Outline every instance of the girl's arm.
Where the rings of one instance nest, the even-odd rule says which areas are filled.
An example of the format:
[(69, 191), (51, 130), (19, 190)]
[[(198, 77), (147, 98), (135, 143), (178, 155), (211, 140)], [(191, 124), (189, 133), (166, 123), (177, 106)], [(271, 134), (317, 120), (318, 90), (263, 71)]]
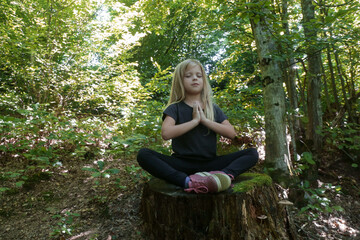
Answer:
[(177, 125), (175, 125), (175, 120), (171, 117), (167, 115), (164, 120), (162, 125), (161, 134), (163, 139), (166, 140), (172, 139), (180, 136), (184, 134), (197, 126), (200, 122), (200, 114), (199, 109), (194, 107), (193, 114), (193, 118), (191, 121)]
[(231, 124), (228, 120), (224, 120), (222, 123), (218, 123), (207, 119), (204, 113), (199, 106), (200, 116), (201, 116), (201, 120), (200, 120), (202, 124), (213, 131), (222, 136), (230, 139), (234, 139), (236, 137), (236, 133), (233, 126)]

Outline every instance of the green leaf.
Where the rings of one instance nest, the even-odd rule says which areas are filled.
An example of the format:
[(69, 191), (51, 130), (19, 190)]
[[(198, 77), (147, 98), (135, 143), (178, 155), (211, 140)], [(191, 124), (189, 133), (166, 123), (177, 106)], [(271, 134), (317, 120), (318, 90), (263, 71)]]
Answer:
[(337, 211), (344, 211), (344, 209), (340, 206), (333, 206), (332, 208)]
[(83, 170), (93, 172), (98, 172), (100, 171), (94, 168), (86, 167), (85, 167), (81, 169)]
[(254, 19), (254, 23), (257, 24), (258, 24), (258, 23), (260, 20), (260, 15), (258, 14), (256, 15), (255, 15)]
[(113, 174), (117, 174), (121, 171), (118, 169), (117, 169), (113, 168), (115, 169), (108, 169), (104, 172)]
[(97, 178), (95, 177), (99, 177), (103, 174), (100, 172), (96, 172), (92, 174), (92, 177)]
[(300, 211), (300, 213), (302, 213), (308, 210), (309, 208), (310, 210), (310, 206), (304, 206), (306, 207), (302, 207)]
[(357, 166), (359, 165), (355, 163), (354, 162), (351, 166), (355, 168), (359, 167)]
[(105, 165), (106, 164), (102, 161), (98, 161), (97, 163), (100, 170), (101, 171), (102, 171)]
[(310, 184), (308, 180), (305, 180), (304, 182), (304, 186), (305, 188), (309, 188)]
[(22, 185), (26, 182), (24, 181), (18, 181), (20, 182), (16, 182), (15, 186), (16, 184), (16, 187), (22, 187)]
[(45, 163), (49, 163), (49, 158), (47, 157), (37, 157), (37, 161), (38, 160)]
[(20, 176), (20, 173), (12, 173), (8, 176), (11, 178), (14, 178)]
[(315, 164), (315, 162), (312, 157), (312, 154), (309, 152), (304, 152), (302, 155), (303, 159), (310, 164), (313, 165)]
[(6, 192), (4, 191), (10, 190), (10, 188), (2, 187), (0, 187), (0, 194), (2, 192)]

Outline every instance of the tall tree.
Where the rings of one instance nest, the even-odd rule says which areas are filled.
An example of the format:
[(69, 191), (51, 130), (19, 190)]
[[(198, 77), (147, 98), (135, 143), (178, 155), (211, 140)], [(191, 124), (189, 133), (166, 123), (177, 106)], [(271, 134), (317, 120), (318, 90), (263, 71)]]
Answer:
[(303, 17), (304, 33), (307, 45), (306, 49), (308, 68), (306, 75), (307, 81), (307, 113), (309, 121), (307, 131), (307, 138), (312, 141), (313, 141), (315, 150), (318, 152), (320, 152), (322, 144), (322, 138), (318, 130), (320, 130), (322, 126), (321, 94), (321, 49), (319, 49), (317, 42), (317, 26), (314, 26), (315, 20), (315, 8), (312, 0), (301, 0), (302, 11)]
[(273, 33), (271, 21), (269, 21), (269, 17), (272, 13), (269, 9), (269, 1), (263, 0), (252, 0), (249, 6), (251, 25), (256, 44), (259, 63), (264, 89), (265, 126), (266, 138), (265, 142), (266, 146), (266, 164), (270, 169), (274, 169), (271, 175), (278, 181), (283, 181), (282, 177), (289, 177), (290, 160), (286, 135), (285, 100), (285, 93), (283, 87), (283, 78), (281, 63), (278, 59), (274, 57), (279, 49), (279, 46), (274, 37), (272, 37)]
[[(289, 130), (291, 137), (292, 156), (294, 160), (297, 160), (297, 141), (300, 137), (302, 131), (301, 126), (300, 119), (295, 115), (299, 108), (298, 99), (298, 94), (296, 88), (296, 78), (297, 72), (295, 60), (293, 56), (292, 52), (294, 52), (294, 46), (290, 43), (293, 41), (287, 41), (286, 44), (282, 44), (282, 51), (285, 55), (283, 63), (283, 67), (284, 79), (286, 86), (288, 97), (290, 101), (290, 105), (288, 118), (289, 126)], [(289, 23), (288, 4), (288, 0), (281, 0), (281, 13), (282, 27), (284, 32), (286, 36), (291, 36), (289, 27)]]

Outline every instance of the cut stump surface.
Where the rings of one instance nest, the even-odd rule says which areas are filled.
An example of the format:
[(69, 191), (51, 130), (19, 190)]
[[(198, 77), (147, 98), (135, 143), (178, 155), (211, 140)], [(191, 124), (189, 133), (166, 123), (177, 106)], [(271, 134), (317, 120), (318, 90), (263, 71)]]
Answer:
[(141, 212), (143, 220), (144, 231), (149, 239), (233, 239), (292, 239), (289, 228), (285, 206), (279, 204), (279, 200), (277, 194), (270, 177), (264, 174), (254, 173), (243, 173), (233, 182), (234, 187), (224, 192), (213, 194), (202, 194), (188, 193), (176, 186), (159, 179), (154, 178), (144, 185), (141, 203)]

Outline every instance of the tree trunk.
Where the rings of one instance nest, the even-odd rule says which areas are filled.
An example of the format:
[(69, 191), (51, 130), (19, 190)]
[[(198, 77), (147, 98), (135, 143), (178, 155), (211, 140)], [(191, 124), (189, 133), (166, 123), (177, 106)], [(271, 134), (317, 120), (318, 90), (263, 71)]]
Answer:
[[(301, 126), (297, 111), (298, 107), (298, 94), (296, 88), (296, 76), (297, 72), (295, 66), (296, 66), (295, 59), (291, 55), (292, 52), (294, 52), (293, 45), (288, 44), (285, 53), (284, 51), (285, 56), (289, 56), (285, 61), (283, 65), (283, 70), (286, 87), (288, 95), (288, 99), (290, 100), (290, 107), (288, 116), (289, 130), (291, 138), (291, 143), (290, 145), (292, 152), (291, 156), (293, 161), (297, 161), (297, 152), (296, 141), (300, 138), (302, 130), (301, 131)], [(281, 0), (282, 9), (281, 14), (282, 26), (286, 34), (286, 35), (290, 35), (288, 20), (288, 0)]]
[(280, 204), (276, 191), (269, 176), (261, 174), (246, 173), (239, 176), (234, 183), (234, 188), (222, 193), (214, 194), (204, 194), (186, 193), (181, 189), (162, 180), (154, 178), (144, 186), (141, 204), (141, 212), (143, 220), (144, 231), (148, 239), (222, 239), (226, 240), (237, 239), (262, 239), (292, 239), (296, 238), (296, 234), (294, 230), (293, 225), (289, 224), (287, 217), (287, 206)]
[(359, 108), (356, 108), (356, 101), (357, 100), (353, 101), (350, 99), (354, 99), (356, 95), (356, 89), (355, 85), (356, 73), (356, 67), (354, 63), (354, 61), (352, 57), (352, 49), (348, 47), (349, 55), (350, 68), (349, 73), (349, 80), (346, 74), (344, 74), (345, 79), (349, 82), (349, 93), (350, 97), (348, 102), (349, 102), (350, 109), (352, 109), (352, 113), (353, 115), (352, 120), (353, 118), (353, 123), (357, 123), (359, 124), (360, 115), (358, 114), (356, 109), (360, 110)]
[(265, 126), (266, 138), (265, 142), (266, 146), (266, 159), (265, 163), (268, 169), (274, 170), (269, 173), (277, 182), (285, 183), (289, 175), (289, 169), (291, 169), (291, 165), (289, 155), (289, 151), (286, 136), (285, 98), (285, 93), (283, 87), (283, 75), (281, 67), (281, 62), (274, 57), (278, 52), (279, 48), (277, 43), (272, 35), (271, 29), (271, 25), (266, 16), (272, 14), (265, 6), (267, 1), (262, 0), (258, 1), (253, 0), (252, 2), (257, 4), (254, 14), (250, 19), (253, 33), (255, 39), (262, 78), (264, 86), (264, 98)]
[(330, 95), (328, 89), (328, 85), (326, 77), (325, 68), (324, 70), (323, 64), (321, 68), (323, 79), (323, 83), (324, 87), (325, 95), (326, 108), (328, 112), (332, 112), (330, 99)]
[[(286, 59), (284, 71), (285, 77), (285, 81), (286, 85), (291, 108), (294, 110), (298, 108), (298, 94), (296, 88), (296, 67), (295, 69), (296, 64), (294, 59), (293, 57), (289, 57)], [(282, 16), (283, 28), (286, 34), (286, 35), (290, 35), (290, 33), (288, 21), (287, 4), (287, 0), (282, 0)], [(293, 124), (295, 128), (296, 136), (299, 136), (300, 132), (300, 122), (298, 118), (293, 119)], [(294, 52), (293, 47), (293, 46), (288, 44), (288, 48), (290, 48), (284, 53), (288, 55), (288, 51)]]
[[(327, 43), (326, 48), (326, 53), (329, 70), (331, 79), (331, 87), (333, 95), (335, 102), (335, 111), (333, 109), (329, 109), (330, 112), (334, 112), (338, 112), (340, 108), (340, 105), (337, 90), (336, 86), (335, 77), (332, 61), (331, 54), (330, 43)], [(325, 24), (325, 17), (328, 17), (328, 9), (324, 7), (321, 8), (322, 18), (323, 24)], [(329, 39), (326, 31), (324, 31), (324, 39), (327, 39), (331, 40), (331, 36), (330, 39)]]
[(347, 93), (345, 83), (342, 72), (341, 67), (341, 65), (337, 51), (335, 48), (335, 45), (333, 45), (334, 54), (336, 63), (336, 65), (342, 88), (342, 92), (345, 104), (346, 109), (348, 113), (348, 121), (350, 122), (354, 122), (353, 118), (352, 117), (352, 111), (348, 101)]
[(306, 40), (308, 46), (306, 51), (308, 59), (308, 83), (307, 106), (309, 123), (308, 124), (308, 131), (307, 138), (314, 142), (314, 151), (318, 153), (321, 151), (322, 143), (322, 139), (321, 135), (316, 131), (322, 127), (321, 95), (321, 50), (316, 47), (317, 35), (317, 29), (313, 21), (315, 17), (314, 5), (312, 4), (312, 0), (301, 0), (301, 2), (303, 17), (304, 32)]
[(327, 57), (329, 68), (331, 79), (331, 85), (333, 94), (335, 101), (335, 105), (336, 111), (334, 112), (338, 112), (340, 108), (340, 102), (339, 104), (338, 94), (336, 86), (335, 76), (333, 68), (332, 60), (331, 55), (330, 44), (327, 44)]

